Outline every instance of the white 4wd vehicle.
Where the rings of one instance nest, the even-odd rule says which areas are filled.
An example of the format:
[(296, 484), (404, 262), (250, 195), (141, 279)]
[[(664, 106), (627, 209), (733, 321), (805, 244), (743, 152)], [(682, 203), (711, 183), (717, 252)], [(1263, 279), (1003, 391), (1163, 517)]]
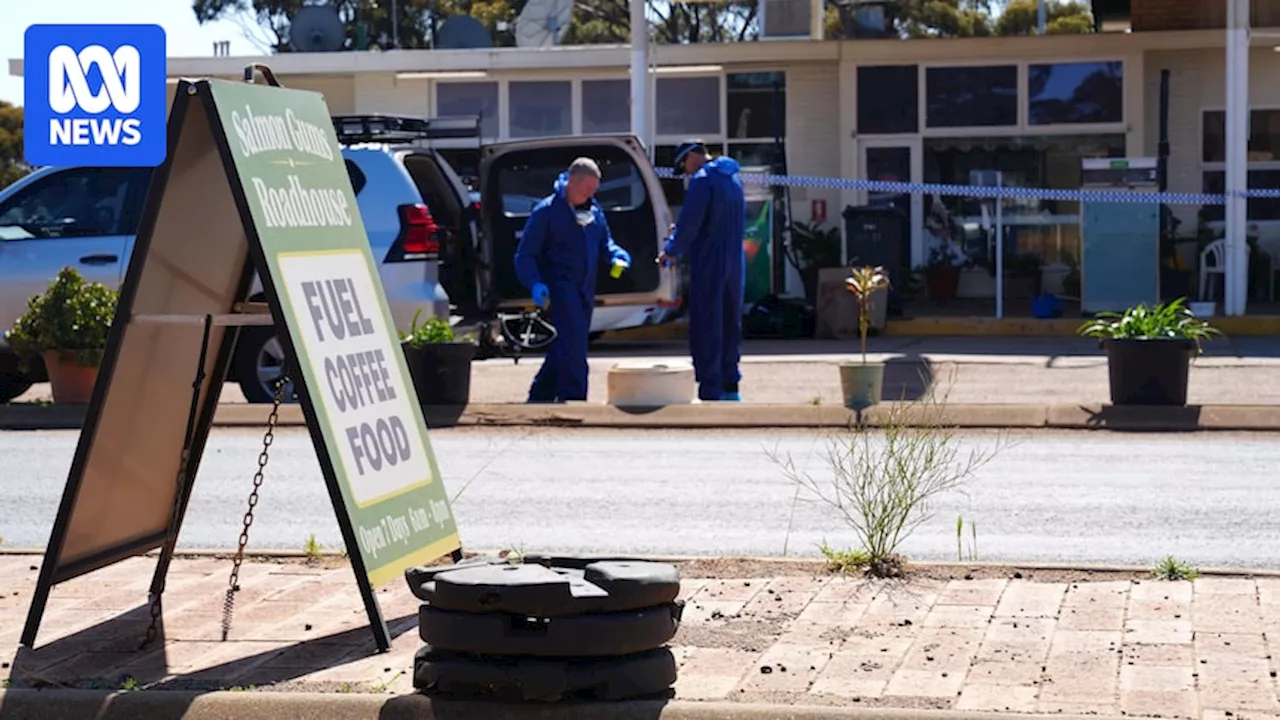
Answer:
[[(345, 162), (392, 314), (399, 329), (407, 329), (415, 314), (453, 318), (456, 325), (489, 327), (489, 320), (533, 306), (527, 292), (516, 279), (512, 257), (530, 207), (527, 199), (548, 195), (555, 177), (578, 155), (597, 159), (604, 175), (598, 199), (609, 218), (614, 238), (637, 259), (620, 280), (601, 272), (592, 332), (629, 327), (655, 320), (678, 295), (676, 274), (643, 260), (655, 256), (671, 219), (659, 180), (637, 140), (630, 136), (551, 138), (480, 147), (480, 199), (478, 203), (440, 152), (430, 147), (431, 140), (479, 136), (479, 118), (424, 119), (365, 115), (334, 117)], [(25, 310), (30, 296), (42, 293), (61, 267), (74, 267), (88, 279), (116, 289), (123, 281), (151, 176), (151, 168), (43, 167), (0, 191), (0, 330), (8, 329)], [(274, 384), (282, 372), (283, 352), (274, 328), (242, 327), (228, 380), (237, 381), (249, 402), (270, 402)], [(47, 376), (36, 358), (27, 374), (19, 371), (18, 359), (0, 339), (0, 402), (10, 401)]]

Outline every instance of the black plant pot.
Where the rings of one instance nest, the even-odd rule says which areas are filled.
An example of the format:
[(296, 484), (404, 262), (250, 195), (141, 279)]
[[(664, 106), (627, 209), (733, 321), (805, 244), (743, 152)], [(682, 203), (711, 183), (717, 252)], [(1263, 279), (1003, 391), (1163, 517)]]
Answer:
[(1108, 359), (1110, 393), (1112, 405), (1139, 405), (1186, 406), (1190, 362), (1195, 352), (1195, 343), (1189, 340), (1159, 339), (1137, 339), (1115, 340), (1103, 340), (1103, 346)]
[(469, 342), (429, 344), (414, 348), (406, 343), (402, 345), (409, 371), (415, 387), (417, 398), (421, 406), (466, 406), (469, 402), (471, 368), (476, 352), (476, 346)]

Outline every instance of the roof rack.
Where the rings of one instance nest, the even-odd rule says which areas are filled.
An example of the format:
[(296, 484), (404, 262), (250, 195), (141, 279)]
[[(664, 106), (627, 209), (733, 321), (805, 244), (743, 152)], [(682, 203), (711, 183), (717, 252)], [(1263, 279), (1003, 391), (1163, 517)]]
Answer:
[(480, 115), (430, 118), (376, 114), (334, 115), (332, 120), (339, 142), (344, 145), (368, 142), (397, 143), (411, 143), (422, 140), (465, 139), (479, 139), (481, 135), (481, 119)]

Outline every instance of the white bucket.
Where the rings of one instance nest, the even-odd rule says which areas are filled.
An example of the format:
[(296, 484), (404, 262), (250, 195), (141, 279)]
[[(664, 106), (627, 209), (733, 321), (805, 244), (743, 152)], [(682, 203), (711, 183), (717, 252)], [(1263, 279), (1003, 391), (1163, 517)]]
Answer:
[(608, 404), (619, 407), (657, 407), (671, 405), (691, 404), (696, 396), (696, 382), (692, 365), (686, 362), (617, 363), (609, 371), (607, 377)]
[(1216, 302), (1210, 301), (1192, 302), (1188, 303), (1188, 308), (1193, 315), (1197, 317), (1211, 317), (1215, 314), (1216, 308)]

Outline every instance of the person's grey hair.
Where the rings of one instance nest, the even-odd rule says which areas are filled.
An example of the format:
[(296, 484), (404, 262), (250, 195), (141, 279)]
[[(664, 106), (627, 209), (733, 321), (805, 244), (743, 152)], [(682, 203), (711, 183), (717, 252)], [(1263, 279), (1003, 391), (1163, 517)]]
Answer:
[(570, 177), (588, 175), (598, 178), (601, 178), (601, 171), (597, 163), (592, 159), (585, 157), (579, 157), (572, 162), (567, 170)]

